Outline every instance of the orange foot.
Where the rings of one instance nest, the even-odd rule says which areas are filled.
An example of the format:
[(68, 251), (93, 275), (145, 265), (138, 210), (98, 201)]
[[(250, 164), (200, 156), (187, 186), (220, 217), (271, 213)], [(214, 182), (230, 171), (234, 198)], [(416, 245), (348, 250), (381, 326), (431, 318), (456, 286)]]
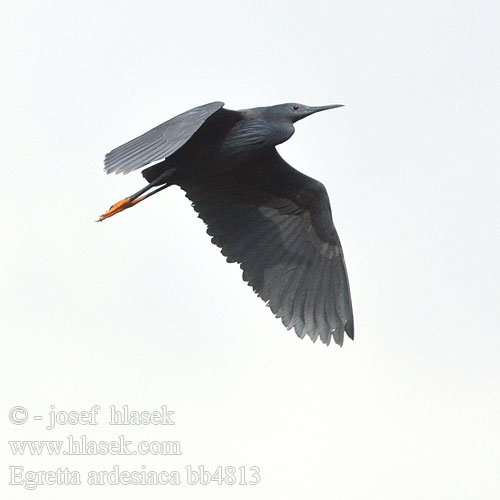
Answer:
[(99, 217), (98, 221), (102, 221), (124, 210), (133, 206), (144, 199), (145, 197), (141, 196), (133, 200), (127, 197), (116, 203), (111, 206), (110, 209), (103, 214)]

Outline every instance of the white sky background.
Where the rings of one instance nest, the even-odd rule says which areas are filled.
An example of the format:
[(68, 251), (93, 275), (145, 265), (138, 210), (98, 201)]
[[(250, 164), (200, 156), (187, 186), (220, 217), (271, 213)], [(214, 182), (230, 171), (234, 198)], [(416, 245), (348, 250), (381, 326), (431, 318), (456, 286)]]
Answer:
[[(2, 423), (5, 439), (62, 439), (87, 433), (89, 439), (180, 440), (182, 457), (13, 457), (3, 442), (2, 497), (11, 499), (208, 498), (310, 498), (342, 500), (495, 499), (500, 491), (499, 250), (500, 8), (497, 1), (385, 2), (163, 2), (6, 2), (2, 7), (1, 79), (2, 235), (1, 255)], [(295, 137), (278, 149), (289, 163), (326, 184), (347, 261), (355, 313), (356, 339), (340, 348), (312, 343), (286, 331), (242, 281), (239, 267), (225, 263), (179, 189), (174, 187), (100, 225), (93, 222), (109, 205), (144, 186), (140, 174), (106, 177), (101, 169), (104, 153), (184, 110), (218, 99), (235, 109), (293, 101), (314, 105), (343, 102), (347, 107), (317, 115), (297, 124)], [(263, 481), (257, 486), (119, 486), (99, 487), (41, 486), (33, 492), (8, 485), (7, 465), (22, 465), (31, 470), (50, 470), (66, 466), (74, 470), (110, 470), (116, 463), (124, 470), (184, 470), (185, 465), (259, 465)], [(98, 427), (64, 427), (48, 432), (39, 421), (16, 427), (7, 421), (8, 409), (22, 404), (33, 414), (47, 415), (51, 404), (61, 410), (86, 410), (94, 403), (103, 406)], [(166, 404), (175, 411), (176, 426), (118, 429), (107, 426), (107, 408), (113, 404), (149, 411)]]

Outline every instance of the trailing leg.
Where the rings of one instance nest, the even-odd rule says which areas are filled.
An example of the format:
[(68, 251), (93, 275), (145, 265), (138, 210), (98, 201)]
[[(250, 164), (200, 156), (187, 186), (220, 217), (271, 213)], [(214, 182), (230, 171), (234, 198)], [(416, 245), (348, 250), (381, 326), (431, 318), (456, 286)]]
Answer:
[[(98, 221), (102, 221), (122, 211), (131, 207), (171, 185), (167, 182), (175, 172), (176, 169), (172, 169), (163, 173), (151, 182), (145, 187), (134, 194), (121, 200), (110, 207), (111, 208), (99, 217)], [(156, 186), (160, 186), (156, 189), (155, 189), (147, 194), (143, 194)]]

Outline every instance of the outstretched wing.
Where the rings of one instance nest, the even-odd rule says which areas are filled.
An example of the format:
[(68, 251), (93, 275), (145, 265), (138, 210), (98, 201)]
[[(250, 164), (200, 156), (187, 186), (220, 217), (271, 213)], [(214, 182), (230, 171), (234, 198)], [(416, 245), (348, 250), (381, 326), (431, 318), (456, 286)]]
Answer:
[(164, 159), (172, 154), (185, 144), (210, 116), (224, 106), (224, 102), (213, 102), (189, 110), (169, 120), (138, 137), (114, 149), (105, 156), (104, 164), (106, 173), (128, 173), (155, 161)]
[(343, 345), (344, 330), (351, 339), (354, 335), (353, 315), (347, 274), (341, 245), (333, 223), (328, 195), (324, 186), (319, 182), (295, 170), (280, 157), (273, 147), (247, 164), (217, 175), (191, 180), (181, 180), (179, 184), (208, 228), (213, 243), (220, 247), (228, 262), (238, 262), (243, 271), (243, 278), (270, 307), (288, 329), (293, 328), (301, 339), (307, 334), (314, 342), (319, 337), (328, 346), (333, 334), (336, 344)]

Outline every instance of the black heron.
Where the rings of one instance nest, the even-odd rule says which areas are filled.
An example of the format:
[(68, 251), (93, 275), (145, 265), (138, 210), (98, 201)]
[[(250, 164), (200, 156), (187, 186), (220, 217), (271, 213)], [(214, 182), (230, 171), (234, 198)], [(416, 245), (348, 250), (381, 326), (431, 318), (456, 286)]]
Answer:
[(154, 162), (159, 162), (143, 170), (142, 174), (149, 183), (145, 188), (113, 205), (99, 220), (103, 220), (172, 185), (177, 185), (184, 191), (201, 219), (208, 225), (207, 232), (229, 262), (238, 262), (243, 271), (243, 278), (267, 304), (288, 329), (293, 328), (301, 339), (307, 334), (314, 342), (318, 337), (328, 346), (332, 336), (337, 344), (342, 345), (345, 331), (350, 338), (354, 338), (353, 314), (346, 267), (339, 238), (333, 223), (328, 194), (323, 184), (299, 172), (284, 161), (274, 147), (293, 136), (295, 122), (314, 113), (342, 106), (336, 105), (313, 107), (293, 103), (235, 111), (223, 108), (224, 102), (213, 102), (193, 109), (179, 115), (113, 150), (105, 156), (105, 171), (126, 174)]

